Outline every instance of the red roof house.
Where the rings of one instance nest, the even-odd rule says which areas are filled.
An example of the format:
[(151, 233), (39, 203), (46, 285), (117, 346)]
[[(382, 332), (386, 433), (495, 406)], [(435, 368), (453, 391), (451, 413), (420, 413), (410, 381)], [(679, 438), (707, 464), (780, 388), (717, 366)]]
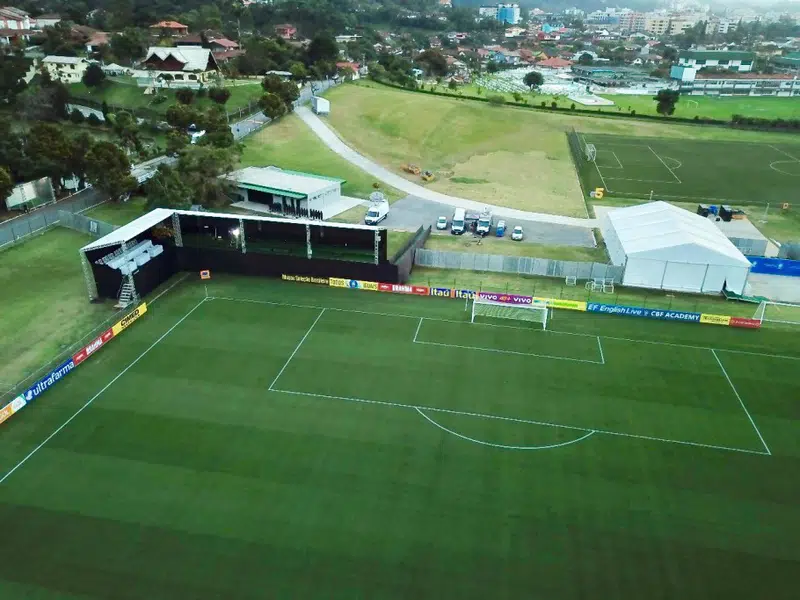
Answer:
[(551, 69), (567, 69), (573, 65), (572, 61), (567, 60), (557, 57), (552, 57), (538, 62), (537, 65), (538, 67)]
[(182, 24), (175, 21), (162, 21), (149, 27), (151, 32), (164, 36), (183, 36), (188, 35), (188, 26)]
[(297, 28), (290, 24), (284, 24), (275, 26), (275, 31), (278, 36), (286, 40), (294, 39), (297, 33)]

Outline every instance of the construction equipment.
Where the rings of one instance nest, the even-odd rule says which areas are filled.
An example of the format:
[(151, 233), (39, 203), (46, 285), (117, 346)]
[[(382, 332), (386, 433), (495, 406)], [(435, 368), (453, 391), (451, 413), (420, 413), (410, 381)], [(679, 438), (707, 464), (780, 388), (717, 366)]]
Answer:
[(419, 169), (421, 168), (416, 165), (412, 164), (405, 164), (401, 165), (402, 170), (408, 173), (415, 175), (419, 175), (421, 170)]
[(421, 176), (422, 180), (426, 182), (430, 182), (434, 180), (435, 176), (431, 171), (427, 170), (423, 172), (422, 172)]

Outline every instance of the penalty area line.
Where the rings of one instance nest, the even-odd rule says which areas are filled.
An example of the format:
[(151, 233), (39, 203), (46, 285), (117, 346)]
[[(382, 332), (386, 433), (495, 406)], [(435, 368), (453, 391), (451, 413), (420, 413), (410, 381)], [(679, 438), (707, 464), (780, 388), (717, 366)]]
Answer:
[(125, 374), (171, 333), (204, 303), (207, 299), (202, 299), (180, 319), (154, 342), (98, 392), (93, 396), (60, 426), (10, 470), (0, 479), (0, 484), (4, 483), (12, 474), (22, 466), (53, 438), (61, 431)]
[(322, 309), (295, 348), (277, 375), (269, 386), (268, 390), (272, 391), (274, 386), (296, 354), (326, 310), (324, 307)]

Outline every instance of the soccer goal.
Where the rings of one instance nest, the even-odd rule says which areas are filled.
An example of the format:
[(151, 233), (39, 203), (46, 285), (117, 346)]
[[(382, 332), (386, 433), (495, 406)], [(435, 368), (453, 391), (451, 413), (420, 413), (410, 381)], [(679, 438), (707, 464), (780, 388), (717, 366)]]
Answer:
[(549, 310), (545, 304), (521, 305), (512, 305), (505, 303), (493, 301), (485, 299), (475, 298), (472, 305), (471, 323), (476, 323), (476, 317), (483, 317), (506, 319), (531, 322), (536, 323), (541, 323), (542, 329), (546, 330), (547, 326)]
[(585, 146), (585, 152), (586, 160), (590, 162), (596, 162), (596, 146), (588, 142)]
[(768, 301), (762, 301), (757, 308), (753, 318), (763, 323), (775, 323), (795, 325), (800, 325), (800, 304), (787, 303)]

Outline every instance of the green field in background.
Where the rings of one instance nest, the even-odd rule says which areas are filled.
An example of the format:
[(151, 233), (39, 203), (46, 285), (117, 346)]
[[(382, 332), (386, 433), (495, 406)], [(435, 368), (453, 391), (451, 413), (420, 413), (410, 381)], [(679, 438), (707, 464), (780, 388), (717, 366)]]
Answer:
[[(793, 598), (796, 587), (800, 439), (797, 427), (799, 335), (782, 329), (747, 330), (555, 311), (546, 332), (515, 322), (469, 324), (464, 302), (345, 290), (257, 279), (214, 277), (206, 292), (199, 283), (184, 283), (149, 305), (148, 313), (56, 387), (5, 424), (0, 437), (0, 597), (113, 599), (410, 598)], [(89, 405), (9, 476), (4, 476), (89, 401)]]
[(578, 162), (578, 171), (586, 191), (602, 187), (613, 197), (650, 198), (677, 201), (742, 203), (779, 206), (794, 200), (800, 175), (800, 146), (788, 143), (751, 143), (727, 141), (682, 140), (580, 133), (579, 138), (582, 149), (592, 143), (596, 149), (596, 157), (593, 162), (587, 161), (583, 155)]

